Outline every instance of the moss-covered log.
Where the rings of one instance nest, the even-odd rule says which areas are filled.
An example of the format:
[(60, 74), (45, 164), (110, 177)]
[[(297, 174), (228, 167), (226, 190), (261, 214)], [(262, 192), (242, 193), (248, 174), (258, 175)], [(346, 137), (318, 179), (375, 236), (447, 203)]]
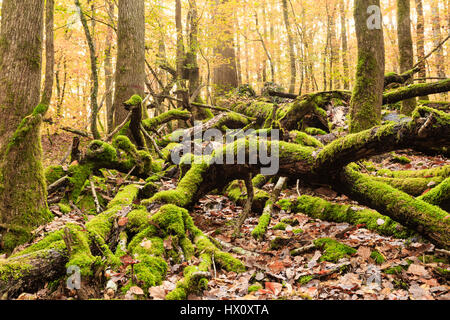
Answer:
[(440, 208), (413, 197), (380, 181), (375, 181), (358, 172), (356, 166), (352, 165), (345, 168), (341, 174), (341, 180), (336, 185), (337, 188), (342, 190), (354, 199), (388, 216), (406, 227), (416, 231), (424, 236), (436, 245), (446, 249), (450, 248), (450, 221), (447, 219), (448, 213)]
[(175, 109), (164, 113), (156, 117), (145, 119), (142, 122), (142, 124), (146, 130), (152, 132), (158, 129), (160, 126), (173, 120), (189, 120), (191, 117), (191, 113), (188, 111), (181, 110), (177, 109)]
[(428, 192), (422, 196), (417, 199), (419, 199), (431, 204), (436, 205), (449, 212), (450, 212), (450, 178), (447, 178), (438, 185)]
[(405, 100), (412, 98), (417, 97), (433, 94), (441, 93), (450, 91), (450, 79), (443, 80), (431, 83), (423, 83), (413, 84), (405, 87), (401, 87), (390, 91), (383, 94), (383, 104), (393, 104), (400, 101)]
[(383, 182), (412, 196), (416, 197), (421, 195), (428, 189), (429, 189), (437, 184), (441, 183), (445, 178), (438, 176), (431, 178), (398, 178), (376, 177), (370, 177), (374, 180)]
[(332, 176), (339, 172), (345, 165), (358, 160), (398, 149), (411, 148), (427, 148), (431, 146), (450, 147), (450, 115), (440, 111), (425, 107), (418, 107), (413, 114), (413, 120), (405, 123), (391, 124), (380, 126), (355, 134), (351, 134), (336, 140), (326, 146), (318, 153), (314, 162), (314, 172), (328, 176)]
[(411, 235), (413, 233), (390, 218), (382, 215), (376, 211), (368, 209), (358, 209), (348, 205), (342, 205), (329, 202), (320, 198), (305, 195), (300, 197), (294, 202), (283, 200), (279, 203), (282, 207), (287, 208), (296, 213), (303, 213), (313, 218), (340, 223), (344, 222), (356, 225), (364, 225), (368, 229), (387, 236), (394, 236), (398, 238), (405, 238)]

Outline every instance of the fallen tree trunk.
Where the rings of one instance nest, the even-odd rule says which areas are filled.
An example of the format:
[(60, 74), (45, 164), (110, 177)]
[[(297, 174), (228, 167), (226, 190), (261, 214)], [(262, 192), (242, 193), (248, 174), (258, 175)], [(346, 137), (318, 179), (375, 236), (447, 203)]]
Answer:
[(422, 196), (417, 199), (419, 199), (434, 205), (440, 206), (443, 210), (450, 211), (450, 178), (447, 178), (437, 186)]
[(336, 188), (342, 190), (348, 195), (359, 202), (383, 213), (406, 227), (416, 231), (424, 236), (439, 247), (446, 249), (450, 248), (450, 223), (448, 219), (448, 213), (440, 208), (410, 196), (382, 182), (373, 180), (358, 172), (356, 166), (349, 166), (342, 171), (340, 181), (335, 184)]
[[(450, 115), (429, 108), (419, 107), (415, 111), (413, 120), (406, 123), (385, 125), (347, 136), (339, 139), (321, 149), (306, 147), (281, 141), (277, 142), (271, 141), (257, 140), (252, 142), (247, 139), (242, 139), (221, 149), (214, 152), (211, 158), (193, 164), (190, 169), (180, 181), (176, 189), (160, 192), (150, 199), (143, 202), (148, 204), (157, 203), (172, 203), (182, 207), (189, 207), (202, 196), (215, 189), (220, 189), (233, 180), (238, 179), (250, 172), (255, 176), (263, 166), (261, 163), (253, 165), (223, 164), (219, 161), (224, 155), (244, 153), (247, 159), (250, 146), (258, 146), (265, 145), (268, 151), (275, 146), (279, 151), (278, 159), (279, 163), (278, 175), (287, 176), (293, 179), (301, 179), (310, 183), (333, 184), (342, 180), (342, 169), (350, 163), (361, 159), (399, 149), (434, 144), (438, 146), (448, 146), (450, 133)], [(391, 210), (383, 211), (384, 206), (379, 210), (402, 224), (407, 218), (407, 211), (415, 208), (417, 215), (423, 215), (423, 219), (418, 222), (404, 225), (423, 234), (432, 242), (443, 247), (449, 247), (449, 237), (441, 234), (448, 231), (448, 221), (443, 222), (435, 218), (427, 218), (428, 214), (442, 216), (442, 210), (415, 199), (394, 188), (388, 186), (388, 190), (404, 198), (412, 201), (413, 207), (408, 203), (398, 202), (395, 197), (388, 200), (396, 204), (390, 206)], [(338, 189), (355, 196), (363, 197), (349, 188), (337, 185)], [(368, 179), (370, 183), (385, 187), (384, 183)], [(424, 212), (419, 211), (423, 203)], [(377, 203), (368, 201), (369, 206)], [(404, 218), (399, 221), (397, 217)]]
[(412, 235), (412, 232), (400, 224), (389, 217), (382, 215), (376, 211), (368, 209), (358, 209), (349, 205), (342, 205), (329, 202), (320, 198), (305, 195), (298, 198), (295, 202), (283, 203), (280, 205), (284, 206), (288, 206), (291, 211), (297, 213), (303, 213), (313, 218), (319, 219), (327, 221), (340, 223), (344, 222), (356, 225), (364, 225), (368, 229), (376, 232), (382, 235), (391, 236), (398, 238), (406, 238)]
[(413, 84), (405, 87), (401, 87), (384, 93), (383, 96), (383, 104), (391, 104), (412, 98), (434, 94), (446, 92), (450, 91), (450, 79), (443, 80), (431, 83), (423, 83)]

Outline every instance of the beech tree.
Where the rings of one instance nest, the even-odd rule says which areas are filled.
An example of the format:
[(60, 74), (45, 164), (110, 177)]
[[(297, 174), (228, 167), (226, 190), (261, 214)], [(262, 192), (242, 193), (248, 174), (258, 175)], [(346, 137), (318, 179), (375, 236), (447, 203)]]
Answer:
[[(399, 51), (400, 59), (399, 57), (400, 71), (402, 73), (412, 69), (414, 62), (413, 45), (411, 33), (410, 5), (410, 0), (397, 0), (397, 22), (398, 26), (397, 30)], [(402, 106), (401, 111), (403, 114), (410, 115), (416, 106), (416, 99), (411, 99), (402, 102)], [(411, 81), (406, 82), (411, 84)]]
[[(0, 244), (3, 250), (10, 251), (16, 246), (31, 239), (33, 229), (52, 218), (46, 203), (47, 194), (46, 185), (43, 174), (40, 132), (42, 117), (48, 109), (48, 104), (39, 104), (40, 96), (44, 0), (25, 0), (20, 2), (9, 0), (3, 0), (1, 13), (0, 48), (0, 120)], [(48, 96), (42, 101), (48, 103)]]
[(381, 112), (382, 98), (384, 86), (384, 77), (385, 63), (384, 42), (380, 2), (379, 0), (371, 0), (367, 1), (359, 0), (355, 0), (354, 13), (355, 24), (358, 46), (358, 59), (355, 85), (352, 98), (350, 116), (351, 121), (350, 128), (351, 132), (358, 132), (369, 128), (380, 123), (381, 119)]
[(124, 109), (123, 103), (129, 99), (132, 95), (137, 94), (143, 97), (145, 88), (145, 23), (144, 0), (120, 0), (118, 4), (117, 51), (117, 56), (115, 78), (115, 85), (113, 109), (114, 111), (114, 126), (116, 127), (122, 123), (127, 117), (128, 111)]

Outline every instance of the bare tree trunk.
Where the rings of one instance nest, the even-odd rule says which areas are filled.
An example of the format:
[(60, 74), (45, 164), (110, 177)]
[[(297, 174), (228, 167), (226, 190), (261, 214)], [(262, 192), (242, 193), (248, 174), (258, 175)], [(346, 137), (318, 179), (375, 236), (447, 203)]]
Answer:
[(115, 78), (115, 87), (113, 108), (114, 110), (114, 128), (122, 123), (127, 116), (128, 111), (124, 109), (123, 104), (126, 101), (133, 95), (137, 94), (143, 97), (144, 95), (146, 74), (145, 73), (145, 13), (144, 0), (119, 0), (118, 5), (119, 10), (118, 25), (118, 45)]
[[(106, 38), (106, 43), (104, 64), (105, 80), (105, 88), (106, 92), (105, 95), (105, 101), (107, 121), (107, 128), (109, 134), (114, 130), (114, 121), (113, 98), (113, 77), (112, 56), (111, 54), (114, 30), (110, 26), (107, 31)], [(108, 10), (108, 14), (111, 20), (114, 15), (114, 4), (111, 0), (107, 0), (106, 3)]]
[(340, 89), (340, 83), (339, 66), (338, 68), (339, 60), (339, 55), (338, 53), (339, 47), (336, 34), (336, 17), (337, 5), (333, 4), (331, 9), (331, 13), (329, 17), (329, 25), (330, 47), (330, 90), (336, 89)]
[[(412, 40), (411, 31), (410, 8), (410, 0), (397, 0), (397, 26), (398, 43), (399, 53), (400, 73), (402, 73), (412, 69), (414, 64), (413, 44)], [(416, 98), (402, 101), (401, 113), (407, 115), (411, 115), (416, 106)], [(413, 81), (409, 81), (405, 84), (409, 84)]]
[[(417, 25), (416, 29), (417, 37), (417, 61), (419, 62), (419, 66), (420, 70), (419, 69), (418, 76), (423, 79), (425, 79), (420, 81), (421, 83), (425, 83), (426, 73), (426, 67), (424, 58), (425, 56), (424, 37), (425, 39), (424, 32), (425, 32), (424, 27), (424, 20), (423, 5), (422, 0), (415, 0), (416, 5), (417, 19)], [(418, 99), (424, 100), (428, 100), (428, 96), (423, 96)]]
[(214, 14), (220, 15), (223, 31), (223, 37), (221, 43), (214, 48), (215, 55), (225, 60), (223, 62), (213, 68), (213, 83), (215, 86), (215, 95), (219, 95), (232, 89), (238, 87), (238, 79), (236, 67), (236, 62), (235, 47), (233, 39), (234, 31), (232, 16), (232, 14), (229, 10), (221, 8), (221, 4), (226, 4), (229, 0), (221, 0), (214, 6)]
[(346, 16), (345, 5), (344, 0), (340, 0), (340, 11), (341, 33), (342, 56), (343, 79), (343, 88), (344, 90), (348, 90), (350, 86), (349, 85), (350, 74), (349, 73), (348, 50), (347, 32), (346, 21)]
[(241, 50), (240, 39), (241, 39), (240, 35), (240, 31), (239, 20), (237, 14), (237, 13), (234, 14), (236, 33), (236, 59), (238, 82), (238, 86), (242, 84), (242, 75), (241, 54)]
[[(432, 23), (433, 39), (433, 43), (435, 47), (439, 46), (442, 40), (441, 31), (441, 27), (439, 9), (439, 0), (432, 0), (431, 6), (432, 12)], [(446, 78), (445, 67), (445, 62), (443, 52), (443, 48), (441, 45), (437, 51), (436, 50), (435, 56), (435, 60), (436, 76), (440, 78)], [(446, 93), (441, 96), (446, 97)]]
[(82, 10), (79, 0), (75, 0), (75, 4), (78, 10), (80, 19), (83, 26), (84, 31), (89, 49), (90, 58), (91, 76), (91, 80), (92, 82), (90, 98), (91, 110), (91, 132), (95, 139), (99, 139), (100, 137), (97, 126), (98, 104), (97, 98), (98, 96), (98, 78), (97, 59), (94, 41), (91, 31), (89, 29), (85, 15)]
[(289, 93), (294, 93), (295, 91), (296, 77), (296, 62), (294, 48), (294, 44), (293, 39), (292, 32), (289, 20), (288, 9), (287, 4), (287, 0), (282, 0), (283, 15), (285, 27), (286, 27), (287, 33), (290, 62), (290, 78)]
[[(381, 122), (381, 108), (383, 96), (385, 63), (384, 46), (380, 0), (355, 0), (354, 14), (357, 40), (358, 46), (358, 59), (356, 75), (356, 82), (350, 106), (350, 120), (351, 118), (350, 130), (352, 133), (368, 129)], [(373, 9), (371, 17), (367, 14), (369, 5)]]
[(40, 99), (43, 23), (44, 0), (24, 0), (19, 2), (12, 0), (3, 0), (0, 34), (0, 83), (0, 149), (0, 250), (11, 251), (15, 246), (31, 239), (33, 228), (49, 220), (52, 216), (48, 210), (46, 200), (47, 194), (42, 164), (42, 152), (40, 136), (40, 127), (42, 118), (48, 107), (42, 104), (38, 105)]
[(49, 105), (52, 97), (52, 92), (54, 80), (54, 66), (55, 62), (54, 43), (54, 34), (53, 30), (54, 26), (54, 0), (46, 0), (45, 11), (45, 41), (46, 63), (44, 86), (41, 98), (41, 103)]

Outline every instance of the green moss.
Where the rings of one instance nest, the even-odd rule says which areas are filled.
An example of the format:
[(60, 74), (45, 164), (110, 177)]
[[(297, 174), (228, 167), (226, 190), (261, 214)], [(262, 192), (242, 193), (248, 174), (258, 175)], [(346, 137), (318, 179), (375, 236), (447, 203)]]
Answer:
[(69, 231), (70, 236), (71, 248), (70, 258), (65, 267), (76, 266), (80, 268), (80, 272), (82, 276), (92, 276), (95, 266), (99, 266), (101, 263), (100, 257), (94, 257), (90, 250), (90, 240), (87, 232), (82, 230), (81, 227), (75, 225), (67, 224), (66, 227)]
[(271, 228), (274, 230), (285, 230), (287, 226), (287, 224), (285, 223), (279, 222), (281, 223), (279, 223)]
[(385, 262), (385, 258), (379, 251), (375, 250), (373, 251), (372, 251), (370, 256), (377, 264), (381, 264)]
[(70, 200), (77, 202), (78, 198), (83, 190), (90, 175), (92, 171), (92, 165), (88, 164), (80, 165), (81, 164), (76, 164), (70, 166), (68, 170), (69, 176), (69, 181), (72, 187), (72, 191), (70, 196)]
[(448, 166), (444, 166), (436, 168), (421, 170), (412, 170), (392, 171), (388, 169), (381, 169), (377, 171), (376, 175), (379, 176), (394, 178), (402, 179), (411, 178), (424, 178), (441, 177), (445, 178), (450, 176), (450, 166), (446, 165)]
[(338, 223), (346, 222), (355, 225), (365, 225), (367, 229), (378, 232), (383, 235), (394, 236), (400, 238), (408, 238), (412, 233), (399, 224), (388, 217), (384, 216), (373, 210), (367, 209), (359, 210), (347, 205), (334, 204), (320, 198), (308, 196), (300, 196), (293, 205), (293, 211), (306, 214), (310, 217)]
[(293, 232), (295, 234), (299, 234), (304, 232), (302, 229), (298, 228), (299, 229), (294, 229)]
[(419, 199), (431, 204), (437, 205), (444, 209), (448, 211), (450, 208), (450, 178), (447, 178), (437, 186), (419, 198)]
[(159, 257), (152, 256), (147, 254), (139, 254), (138, 258), (140, 262), (134, 265), (134, 273), (139, 283), (145, 291), (152, 286), (160, 285), (165, 278), (167, 272), (168, 266), (166, 262), (163, 258)]
[(345, 170), (346, 178), (352, 187), (352, 193), (369, 198), (371, 207), (377, 208), (389, 212), (389, 215), (402, 221), (408, 225), (415, 226), (421, 225), (427, 229), (427, 234), (434, 233), (439, 234), (440, 239), (432, 239), (435, 241), (439, 241), (444, 248), (450, 244), (450, 234), (449, 229), (450, 221), (444, 218), (449, 214), (438, 207), (412, 197), (407, 194), (379, 181), (374, 181), (358, 172), (356, 165), (348, 165)]
[(252, 233), (251, 233), (254, 238), (257, 239), (261, 240), (264, 236), (267, 231), (268, 225), (270, 224), (271, 216), (269, 213), (263, 213), (259, 219), (258, 224), (253, 230)]
[(88, 146), (86, 152), (86, 159), (94, 162), (97, 167), (109, 167), (113, 163), (117, 161), (117, 152), (115, 148), (109, 144), (105, 142), (98, 140), (93, 140)]
[(356, 253), (355, 249), (350, 247), (330, 238), (322, 238), (314, 241), (314, 245), (319, 248), (321, 248), (323, 252), (321, 257), (318, 261), (327, 261), (336, 263), (341, 259), (347, 257)]
[(121, 187), (119, 191), (112, 201), (109, 202), (108, 207), (109, 208), (111, 208), (118, 205), (130, 205), (135, 198), (136, 200), (139, 190), (138, 186), (134, 185), (126, 185), (128, 186)]
[(193, 197), (196, 192), (200, 186), (203, 180), (203, 175), (207, 170), (210, 165), (206, 162), (197, 164), (197, 163), (192, 164), (191, 168), (186, 174), (180, 181), (177, 186), (176, 190), (171, 190), (159, 192), (151, 198), (147, 200), (142, 201), (143, 206), (144, 205), (156, 202), (174, 204), (181, 207), (185, 207), (193, 201)]
[(383, 273), (388, 274), (401, 274), (404, 269), (405, 268), (399, 265), (398, 266), (390, 267), (383, 270), (382, 271)]
[(58, 203), (58, 206), (62, 213), (65, 214), (70, 213), (72, 210), (70, 206), (66, 204), (62, 203)]
[(250, 293), (258, 291), (262, 289), (263, 289), (262, 285), (258, 283), (254, 284), (248, 287), (248, 293)]
[(301, 286), (304, 285), (305, 285), (310, 282), (310, 281), (314, 279), (314, 276), (312, 275), (303, 275), (305, 276), (301, 276), (298, 280), (298, 282)]
[(292, 206), (292, 201), (291, 201), (287, 199), (282, 199), (277, 202), (278, 207), (279, 205), (280, 207), (280, 208), (286, 212), (291, 212)]
[(275, 237), (270, 243), (270, 249), (273, 250), (278, 250), (282, 248), (282, 247), (286, 245), (286, 238), (280, 237)]
[(159, 186), (152, 182), (147, 182), (143, 188), (141, 189), (140, 190), (139, 194), (139, 198), (149, 198), (156, 194), (158, 192), (159, 188)]
[(143, 100), (142, 99), (139, 95), (133, 95), (130, 99), (125, 102), (124, 101), (124, 105), (129, 106), (136, 106), (141, 104)]
[[(290, 131), (290, 136), (293, 141), (298, 144), (305, 146), (309, 146), (317, 148), (322, 148), (323, 144), (318, 140), (311, 136), (303, 132), (292, 130), (294, 131)], [(309, 129), (313, 129), (311, 128), (306, 128)]]
[[(303, 130), (309, 135), (315, 136), (320, 135), (325, 135), (327, 134), (324, 130), (317, 128), (309, 127)], [(325, 116), (326, 118), (326, 113)]]
[(411, 163), (411, 159), (410, 159), (405, 156), (401, 156), (395, 155), (392, 159), (391, 161), (395, 163), (406, 164), (407, 164)]
[(383, 182), (412, 196), (417, 196), (421, 195), (424, 191), (428, 189), (431, 182), (434, 182), (435, 184), (439, 183), (443, 181), (442, 177), (438, 176), (431, 178), (398, 178), (376, 177), (372, 177), (371, 175), (371, 179)]
[(170, 204), (168, 205), (163, 205), (160, 209), (156, 214), (152, 216), (151, 220), (159, 226), (163, 230), (167, 233), (172, 235), (176, 235), (181, 238), (185, 237), (185, 232), (184, 220), (181, 212), (179, 207), (174, 205)]
[(268, 177), (261, 174), (258, 174), (252, 179), (252, 183), (256, 188), (260, 188), (264, 186), (268, 180)]
[[(187, 120), (191, 117), (191, 113), (187, 111), (183, 111), (178, 109), (174, 109), (164, 113), (156, 117), (144, 119), (142, 122), (142, 124), (146, 130), (151, 131), (158, 129), (158, 127), (167, 122), (171, 120)], [(171, 140), (174, 141), (176, 140)]]
[(149, 214), (147, 210), (143, 209), (137, 209), (139, 210), (134, 210), (130, 212), (127, 216), (128, 218), (127, 229), (134, 233), (137, 233), (141, 231), (145, 228), (146, 228), (149, 221)]
[(50, 166), (45, 169), (44, 173), (46, 180), (47, 185), (49, 185), (55, 182), (61, 178), (66, 175), (65, 171), (61, 165), (53, 165), (55, 166)]

